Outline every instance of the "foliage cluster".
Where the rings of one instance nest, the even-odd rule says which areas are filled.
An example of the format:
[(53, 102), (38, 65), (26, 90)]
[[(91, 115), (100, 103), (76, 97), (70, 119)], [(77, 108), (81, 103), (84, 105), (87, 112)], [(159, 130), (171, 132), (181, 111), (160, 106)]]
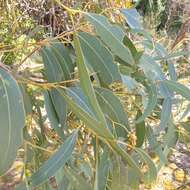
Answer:
[[(141, 184), (151, 185), (155, 182), (159, 169), (166, 163), (170, 148), (174, 146), (178, 140), (182, 141), (185, 134), (189, 133), (188, 122), (182, 121), (189, 111), (190, 91), (188, 87), (180, 83), (173, 59), (189, 52), (170, 52), (160, 43), (154, 40), (150, 33), (143, 28), (140, 16), (135, 9), (121, 9), (115, 13), (118, 19), (108, 19), (105, 12), (101, 14), (86, 12), (76, 9), (72, 9), (57, 1), (67, 12), (71, 20), (72, 32), (68, 31), (57, 36), (38, 41), (33, 39), (31, 52), (17, 64), (13, 63), (10, 68), (4, 64), (0, 64), (0, 118), (1, 123), (0, 130), (0, 175), (4, 175), (16, 158), (17, 151), (21, 146), (24, 150), (24, 156), (23, 181), (16, 189), (51, 189), (50, 177), (55, 180), (57, 189), (76, 189), (87, 190), (94, 189), (98, 190), (111, 189), (138, 189)], [(178, 113), (182, 105), (187, 108), (184, 113)], [(159, 158), (157, 162), (153, 160), (155, 156)], [(67, 37), (72, 33), (72, 38)]]

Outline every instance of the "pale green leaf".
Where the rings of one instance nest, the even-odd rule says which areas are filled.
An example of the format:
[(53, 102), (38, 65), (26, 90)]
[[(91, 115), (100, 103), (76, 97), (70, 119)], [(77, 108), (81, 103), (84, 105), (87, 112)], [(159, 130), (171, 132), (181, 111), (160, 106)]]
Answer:
[(178, 94), (179, 94), (185, 98), (190, 101), (190, 89), (184, 85), (174, 81), (166, 80), (162, 82), (160, 83), (162, 83), (168, 87), (168, 89), (172, 91), (177, 93)]
[(157, 104), (157, 91), (156, 86), (152, 83), (150, 81), (150, 85), (148, 86), (147, 84), (146, 88), (147, 86), (148, 98), (148, 103), (143, 113), (136, 121), (136, 123), (138, 123), (142, 122), (145, 118), (149, 116)]
[(46, 181), (57, 172), (60, 168), (61, 166), (62, 168), (65, 164), (70, 158), (74, 149), (75, 144), (76, 142), (78, 131), (74, 131), (72, 135), (67, 138), (63, 144), (56, 153), (52, 156), (40, 167), (38, 171), (31, 176), (29, 180), (31, 187), (36, 187)]
[(25, 122), (25, 113), (23, 99), (22, 94), (19, 87), (17, 83), (11, 75), (7, 72), (4, 69), (0, 68), (0, 175), (1, 175), (8, 170), (11, 166), (16, 157), (18, 148), (22, 145), (22, 139), (23, 141), (22, 133)]
[(112, 54), (110, 52), (98, 39), (94, 36), (87, 33), (82, 32), (78, 34), (78, 35), (82, 50), (85, 57), (85, 58), (92, 67), (93, 69), (96, 73), (101, 83), (106, 85), (110, 85), (112, 82), (121, 81), (121, 77), (118, 70), (117, 65), (114, 63)]
[(95, 27), (97, 35), (99, 35), (104, 43), (110, 48), (113, 53), (119, 57), (124, 61), (132, 65), (136, 64), (135, 63), (134, 59), (130, 51), (123, 43), (123, 39), (125, 35), (125, 34), (122, 29), (118, 26), (110, 24), (107, 19), (107, 18), (101, 15), (96, 14), (92, 13), (86, 13), (85, 15), (88, 21)]

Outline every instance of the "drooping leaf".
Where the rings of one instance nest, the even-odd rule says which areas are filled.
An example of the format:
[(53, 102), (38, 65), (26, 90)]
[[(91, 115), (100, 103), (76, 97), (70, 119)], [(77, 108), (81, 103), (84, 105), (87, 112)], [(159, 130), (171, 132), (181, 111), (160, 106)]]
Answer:
[(22, 132), (25, 122), (25, 113), (23, 99), (22, 94), (19, 87), (17, 83), (11, 75), (7, 72), (4, 69), (0, 68), (0, 175), (1, 175), (7, 170), (11, 167), (11, 165), (15, 159), (17, 154), (17, 151), (19, 147), (22, 143)]
[[(48, 82), (60, 82), (65, 80), (70, 79), (71, 71), (75, 68), (70, 68), (72, 63), (64, 49), (61, 44), (57, 43), (42, 48), (41, 52), (43, 60), (45, 71), (45, 72)], [(59, 123), (63, 126), (64, 126), (66, 119), (67, 110), (65, 101), (64, 100), (55, 89), (51, 89), (53, 90), (50, 90), (50, 93), (52, 100), (53, 105), (59, 120)]]
[(32, 99), (27, 90), (26, 85), (22, 85), (24, 84), (20, 85), (19, 84), (22, 93), (24, 105), (26, 114), (27, 115), (32, 113), (32, 107), (33, 107), (32, 103)]
[(46, 46), (47, 47), (43, 47), (41, 51), (42, 56), (45, 70), (45, 74), (48, 80), (48, 82), (60, 82), (64, 80), (64, 74), (60, 64), (59, 63), (56, 56), (53, 52), (50, 47)]
[(147, 164), (148, 168), (149, 168), (145, 174), (144, 173), (143, 180), (146, 182), (144, 183), (149, 183), (149, 184), (155, 181), (157, 177), (157, 169), (154, 163), (149, 156), (143, 149), (139, 148), (135, 148), (135, 150), (141, 157), (143, 161)]
[(96, 165), (96, 172), (95, 185), (94, 190), (99, 190), (103, 189), (102, 190), (106, 189), (106, 188), (108, 177), (110, 166), (110, 162), (109, 158), (108, 153), (109, 152), (105, 151), (103, 153), (99, 155), (98, 161), (96, 163), (97, 167)]
[(64, 77), (65, 80), (69, 80), (72, 79), (72, 75), (74, 71), (75, 64), (73, 63), (71, 58), (69, 54), (69, 52), (66, 48), (62, 43), (58, 41), (54, 41), (51, 45), (51, 49), (52, 53), (54, 53), (56, 57), (58, 62), (62, 69)]
[(79, 71), (80, 79), (80, 84), (83, 91), (89, 103), (91, 108), (95, 114), (97, 119), (101, 122), (102, 126), (105, 130), (108, 129), (107, 126), (106, 120), (103, 113), (97, 100), (93, 86), (92, 86), (90, 78), (88, 73), (87, 68), (85, 64), (85, 60), (84, 55), (82, 51), (81, 45), (79, 39), (78, 35), (77, 33), (74, 37), (74, 42), (76, 50), (77, 62), (77, 66)]
[(162, 107), (160, 122), (160, 129), (162, 130), (166, 128), (169, 120), (170, 120), (172, 108), (172, 99), (170, 97), (166, 97), (168, 98), (165, 98), (163, 102)]
[(172, 121), (171, 120), (170, 118), (168, 124), (169, 125), (166, 133), (164, 137), (164, 142), (163, 146), (164, 148), (168, 148), (172, 147), (176, 144), (178, 137), (178, 133), (176, 129), (176, 127)]
[(63, 144), (56, 153), (52, 156), (40, 167), (38, 171), (31, 176), (29, 180), (31, 187), (36, 187), (46, 181), (57, 172), (60, 168), (61, 167), (63, 167), (68, 160), (69, 160), (71, 156), (76, 142), (78, 131), (74, 131), (72, 135), (67, 138)]
[(112, 82), (121, 81), (121, 77), (118, 71), (117, 65), (113, 63), (113, 57), (109, 50), (101, 44), (101, 42), (94, 36), (87, 33), (82, 32), (78, 34), (78, 35), (82, 50), (85, 57), (85, 58), (88, 62), (93, 68), (93, 69), (97, 74), (101, 83), (108, 85), (110, 85)]
[(123, 44), (123, 40), (124, 36), (125, 35), (123, 31), (120, 27), (115, 25), (111, 25), (108, 21), (106, 17), (92, 13), (86, 13), (85, 15), (88, 21), (95, 27), (96, 31), (96, 32), (101, 38), (106, 45), (110, 48), (113, 53), (119, 57), (124, 61), (132, 65), (134, 65), (135, 62), (131, 53), (129, 49)]
[[(146, 131), (145, 127), (145, 123), (143, 119), (142, 121), (141, 121), (137, 123), (136, 123), (135, 127), (136, 131), (135, 129), (137, 139), (136, 144), (137, 147), (141, 147), (143, 145), (145, 137), (145, 129)], [(137, 115), (137, 119), (140, 115), (141, 118), (142, 114), (141, 111), (138, 111)]]
[(53, 105), (59, 120), (59, 122), (62, 128), (64, 127), (66, 120), (67, 112), (67, 108), (65, 100), (60, 96), (59, 92), (55, 89), (51, 89), (49, 93), (50, 94)]
[(92, 185), (88, 182), (86, 180), (83, 176), (81, 176), (71, 168), (69, 168), (69, 169), (65, 167), (64, 171), (67, 178), (70, 182), (70, 186), (75, 189), (80, 190), (92, 190)]
[(128, 117), (121, 103), (117, 97), (109, 90), (104, 88), (95, 88), (98, 101), (104, 114), (106, 114), (115, 122), (116, 129), (118, 136), (124, 136), (126, 135), (126, 131), (122, 128), (125, 127), (129, 130), (131, 130), (130, 129), (128, 121)]
[(150, 81), (150, 85), (148, 86), (147, 84), (148, 99), (148, 103), (142, 115), (141, 116), (141, 117), (136, 120), (136, 123), (138, 123), (142, 122), (145, 118), (149, 116), (157, 104), (157, 91), (156, 86), (152, 83)]
[(150, 152), (152, 153), (156, 153), (159, 157), (160, 161), (160, 164), (161, 166), (167, 162), (167, 159), (163, 152), (162, 147), (160, 143), (161, 142), (157, 142), (159, 141), (157, 140), (155, 135), (154, 132), (150, 126), (149, 125), (146, 129), (146, 136), (148, 140), (150, 148)]
[[(168, 65), (168, 69), (171, 80), (175, 80), (174, 81), (177, 79), (177, 75), (176, 73), (174, 64), (170, 62), (172, 61), (168, 60), (165, 60), (166, 64)], [(155, 44), (155, 49), (158, 55), (162, 57), (167, 56), (168, 54), (167, 50), (160, 44), (158, 43)]]
[(59, 93), (62, 95), (69, 107), (87, 126), (88, 127), (94, 132), (98, 135), (107, 138), (112, 138), (112, 134), (110, 132), (107, 128), (102, 127), (101, 123), (97, 120), (94, 113), (90, 107), (90, 106), (88, 103), (87, 98), (82, 98), (78, 95), (78, 91), (77, 89), (69, 88), (65, 91), (61, 89), (58, 89)]
[(125, 46), (129, 48), (134, 58), (138, 52), (136, 48), (130, 39), (125, 35), (123, 39), (123, 42)]
[(112, 166), (113, 168), (111, 172), (112, 176), (111, 185), (110, 189), (112, 190), (127, 189), (128, 189), (130, 185), (127, 179), (128, 175), (127, 177), (128, 172), (127, 174), (127, 169), (128, 169), (120, 159), (117, 158), (112, 161), (113, 166)]
[(121, 11), (123, 14), (125, 18), (128, 25), (133, 29), (142, 29), (142, 25), (140, 21), (141, 17), (140, 15), (135, 8), (130, 8), (132, 9), (121, 9)]
[(185, 98), (190, 101), (190, 89), (184, 85), (174, 81), (168, 80), (163, 81), (161, 82), (166, 85), (168, 88), (170, 90), (177, 93), (178, 94), (179, 94)]
[(64, 134), (60, 124), (59, 121), (58, 117), (53, 104), (51, 97), (48, 91), (45, 91), (44, 94), (44, 98), (46, 111), (52, 127), (63, 140), (64, 138)]

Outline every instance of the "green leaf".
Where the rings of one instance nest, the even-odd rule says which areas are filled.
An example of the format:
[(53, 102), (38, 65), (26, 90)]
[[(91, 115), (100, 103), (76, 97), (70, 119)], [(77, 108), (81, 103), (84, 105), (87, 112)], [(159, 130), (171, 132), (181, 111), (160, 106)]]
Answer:
[(72, 135), (67, 138), (64, 143), (55, 154), (48, 159), (39, 169), (39, 170), (30, 177), (29, 181), (31, 185), (31, 187), (36, 187), (44, 182), (49, 178), (55, 174), (60, 168), (61, 166), (62, 168), (65, 164), (70, 158), (74, 149), (75, 144), (76, 142), (78, 131), (74, 131)]
[(55, 57), (56, 57), (58, 62), (62, 69), (64, 77), (63, 76), (64, 80), (68, 80), (72, 79), (72, 75), (74, 71), (75, 64), (72, 61), (70, 55), (69, 57), (69, 52), (65, 46), (60, 42), (58, 41), (54, 41), (51, 45), (51, 50), (53, 54), (54, 52)]
[(110, 166), (110, 162), (109, 158), (108, 153), (109, 152), (105, 151), (101, 154), (100, 152), (98, 161), (96, 161), (96, 175), (95, 182), (96, 186), (95, 186), (94, 190), (105, 190), (106, 188), (108, 177)]
[(61, 138), (63, 141), (64, 137), (64, 133), (61, 127), (60, 128), (61, 123), (60, 125), (59, 120), (55, 109), (53, 103), (49, 92), (47, 91), (45, 91), (44, 94), (44, 98), (46, 111), (52, 127), (57, 133)]
[(33, 108), (32, 102), (32, 98), (30, 94), (28, 93), (26, 85), (22, 84), (23, 85), (19, 85), (22, 93), (24, 105), (26, 114), (27, 115), (32, 113), (32, 106)]
[(149, 116), (157, 104), (157, 91), (156, 86), (152, 83), (150, 81), (150, 85), (146, 85), (148, 94), (148, 103), (145, 109), (143, 114), (136, 120), (136, 123), (138, 123), (142, 122), (145, 118)]
[(174, 81), (166, 80), (164, 81), (161, 82), (161, 83), (167, 86), (169, 90), (173, 91), (171, 92), (177, 92), (175, 93), (179, 94), (185, 98), (190, 101), (190, 89), (184, 85), (181, 84)]
[(102, 124), (96, 118), (94, 113), (91, 109), (87, 101), (87, 98), (81, 98), (78, 93), (79, 91), (76, 89), (71, 88), (67, 88), (65, 92), (63, 89), (58, 89), (59, 92), (63, 97), (70, 108), (87, 126), (89, 128), (98, 135), (110, 139), (108, 138), (113, 138), (112, 134), (110, 132), (107, 128), (102, 127)]
[(135, 151), (140, 155), (142, 159), (147, 165), (149, 169), (148, 170), (145, 174), (144, 173), (143, 179), (145, 183), (149, 183), (149, 184), (153, 182), (155, 182), (155, 181), (157, 177), (157, 169), (154, 163), (146, 152), (140, 148), (135, 148)]
[(88, 21), (95, 27), (96, 31), (96, 33), (100, 36), (103, 41), (111, 50), (114, 54), (118, 56), (124, 61), (132, 65), (136, 64), (135, 63), (134, 59), (130, 51), (122, 42), (125, 35), (125, 34), (122, 29), (118, 26), (114, 25), (112, 25), (108, 22), (107, 18), (101, 15), (96, 14), (92, 13), (86, 13), (85, 15)]
[(114, 63), (112, 55), (109, 50), (105, 47), (101, 43), (96, 37), (87, 33), (82, 32), (78, 34), (78, 35), (81, 47), (84, 55), (88, 63), (92, 66), (93, 70), (97, 73), (99, 79), (102, 84), (110, 85), (112, 82), (121, 81), (121, 77), (118, 70), (116, 63), (115, 65)]
[(126, 137), (126, 130), (123, 129), (123, 127), (126, 127), (128, 131), (130, 129), (128, 121), (128, 117), (121, 103), (117, 97), (109, 90), (104, 88), (95, 88), (97, 98), (102, 110), (104, 114), (108, 115), (108, 117), (110, 117), (112, 121), (116, 122), (115, 125), (118, 136), (122, 136)]
[(117, 158), (112, 161), (113, 166), (111, 167), (113, 168), (110, 173), (112, 174), (111, 186), (110, 189), (113, 190), (127, 190), (130, 186), (129, 181), (127, 179), (128, 176), (126, 175), (128, 174), (127, 169), (128, 169), (120, 159), (116, 157)]
[(158, 142), (154, 133), (154, 132), (150, 126), (149, 125), (146, 129), (146, 136), (148, 140), (150, 148), (150, 152), (156, 153), (159, 157), (160, 159), (161, 165), (166, 163), (167, 161), (167, 159), (162, 150), (162, 148), (160, 142)]
[(134, 58), (138, 52), (136, 48), (130, 39), (125, 35), (123, 39), (123, 42), (125, 46), (129, 48)]
[(176, 144), (178, 137), (178, 135), (176, 127), (171, 120), (170, 118), (169, 121), (169, 122), (166, 134), (165, 133), (163, 147), (165, 148), (169, 148), (174, 146)]
[(65, 167), (64, 171), (67, 178), (70, 182), (72, 189), (75, 188), (73, 189), (82, 190), (92, 190), (92, 185), (88, 182), (86, 180), (83, 176), (81, 176), (71, 168), (67, 168)]
[(79, 72), (80, 80), (80, 84), (82, 89), (84, 93), (87, 98), (88, 102), (89, 103), (91, 108), (95, 114), (97, 119), (101, 122), (102, 125), (101, 125), (105, 130), (108, 129), (107, 125), (106, 120), (102, 111), (98, 103), (93, 86), (92, 86), (90, 78), (88, 73), (87, 68), (85, 64), (85, 60), (84, 55), (82, 51), (81, 45), (79, 39), (78, 35), (77, 33), (74, 37), (74, 42), (76, 50), (77, 61), (77, 65)]
[(123, 14), (126, 20), (126, 21), (130, 27), (130, 28), (135, 29), (142, 29), (142, 25), (140, 21), (141, 18), (140, 15), (135, 8), (131, 8), (129, 9), (121, 9), (121, 11)]
[(64, 80), (64, 74), (62, 69), (57, 59), (57, 58), (49, 46), (45, 46), (47, 47), (43, 47), (41, 51), (42, 56), (45, 70), (45, 72), (48, 82), (60, 82)]
[(172, 106), (172, 99), (170, 97), (166, 97), (168, 98), (165, 98), (163, 102), (162, 107), (160, 122), (160, 129), (162, 130), (166, 128), (169, 120), (171, 116)]
[(49, 91), (49, 93), (51, 97), (53, 105), (59, 120), (59, 124), (60, 122), (62, 129), (64, 126), (66, 121), (67, 113), (67, 108), (65, 100), (61, 97), (59, 93), (56, 89), (53, 89)]
[[(137, 123), (135, 126), (136, 130), (136, 134), (137, 140), (136, 145), (137, 147), (141, 147), (143, 145), (145, 137), (145, 123), (143, 119), (142, 121)], [(138, 117), (142, 115), (141, 111), (138, 111), (137, 116)]]
[(1, 124), (0, 129), (0, 175), (1, 175), (8, 170), (11, 166), (16, 157), (17, 153), (17, 149), (22, 145), (22, 139), (23, 141), (22, 133), (25, 122), (25, 113), (23, 99), (22, 94), (19, 87), (17, 83), (11, 75), (7, 72), (4, 69), (0, 68), (0, 120)]

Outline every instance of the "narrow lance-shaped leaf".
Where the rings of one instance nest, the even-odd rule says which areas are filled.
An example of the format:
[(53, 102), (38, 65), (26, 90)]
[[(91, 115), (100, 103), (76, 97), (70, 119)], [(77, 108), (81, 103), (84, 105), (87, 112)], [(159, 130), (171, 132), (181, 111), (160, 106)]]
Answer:
[(135, 148), (135, 151), (140, 155), (142, 160), (147, 164), (149, 169), (148, 170), (145, 174), (144, 173), (143, 179), (145, 182), (146, 183), (151, 183), (155, 181), (157, 176), (157, 169), (154, 163), (144, 150), (140, 148)]
[[(65, 99), (67, 103), (70, 107), (73, 112), (82, 120), (84, 121), (87, 126), (88, 127), (99, 136), (104, 138), (101, 139), (105, 142), (105, 143), (110, 145), (114, 151), (115, 151), (122, 157), (125, 162), (125, 163), (129, 164), (129, 166), (136, 170), (137, 174), (140, 175), (141, 175), (141, 171), (140, 170), (136, 164), (127, 152), (120, 147), (117, 143), (118, 142), (112, 141), (113, 137), (111, 133), (109, 132), (107, 128), (102, 128), (102, 127), (101, 123), (96, 120), (96, 118), (95, 118), (87, 112), (86, 113), (86, 109), (83, 109), (83, 106), (79, 105), (76, 100), (77, 99), (75, 98), (80, 99), (76, 93), (70, 89), (68, 89), (73, 95), (71, 98), (71, 94), (67, 95), (67, 94), (64, 90), (58, 89), (58, 90), (60, 93)], [(87, 103), (83, 102), (82, 104), (86, 104)], [(80, 100), (81, 102), (83, 101), (81, 100)], [(84, 106), (86, 107), (88, 105)]]
[[(55, 50), (56, 46), (53, 48), (52, 48), (50, 44), (49, 46), (43, 47), (41, 51), (42, 56), (45, 70), (45, 72), (48, 82), (60, 82), (66, 79), (65, 78), (64, 72), (61, 66), (62, 62), (62, 60), (60, 60), (60, 54), (57, 55), (57, 54), (53, 52), (56, 51), (60, 51), (60, 46), (58, 50)], [(62, 126), (63, 127), (65, 123), (67, 111), (65, 100), (60, 97), (59, 96), (58, 92), (54, 89), (52, 90), (50, 90), (50, 94), (54, 108), (58, 117), (59, 121), (59, 122)], [(68, 75), (70, 74), (69, 72)]]
[[(143, 145), (145, 137), (145, 123), (143, 119), (142, 121), (136, 124), (135, 127), (136, 131), (135, 129), (137, 139), (136, 144), (137, 147), (141, 147)], [(137, 116), (138, 117), (142, 115), (141, 111), (138, 111)]]
[(187, 87), (186, 86), (174, 81), (164, 80), (166, 81), (160, 82), (163, 84), (167, 86), (169, 90), (170, 90), (179, 94), (185, 98), (190, 101), (190, 89)]
[(103, 112), (105, 114), (109, 116), (111, 120), (115, 122), (116, 132), (117, 130), (117, 135), (120, 136), (126, 137), (126, 130), (130, 130), (130, 129), (128, 121), (128, 117), (121, 103), (117, 97), (109, 90), (104, 88), (95, 88), (96, 93), (99, 104), (100, 105)]
[(0, 68), (0, 175), (1, 175), (7, 170), (11, 167), (11, 165), (16, 157), (17, 153), (17, 150), (22, 143), (22, 132), (25, 122), (25, 115), (23, 99), (20, 89), (17, 83), (9, 73), (4, 70), (5, 69)]
[[(91, 108), (95, 114), (97, 118), (101, 123), (102, 124), (102, 128), (107, 129), (107, 124), (103, 113), (98, 103), (93, 86), (92, 86), (90, 78), (88, 73), (87, 68), (85, 64), (85, 59), (82, 51), (81, 46), (78, 35), (77, 33), (74, 37), (74, 42), (76, 50), (77, 60), (77, 66), (79, 71), (80, 79), (80, 84), (83, 91), (87, 98), (89, 105), (90, 103)], [(107, 131), (109, 133), (110, 133), (108, 129)]]
[(130, 28), (135, 29), (142, 29), (142, 25), (140, 21), (141, 17), (140, 15), (135, 8), (130, 8), (132, 9), (121, 9), (121, 11), (123, 14), (126, 20), (126, 21), (130, 27)]
[(96, 184), (94, 190), (102, 190), (106, 189), (106, 188), (108, 177), (110, 165), (110, 162), (108, 153), (105, 149), (104, 152), (101, 154), (99, 153), (98, 161), (96, 163), (96, 169), (95, 184)]
[(132, 65), (136, 64), (135, 63), (134, 59), (129, 49), (122, 43), (125, 34), (122, 29), (118, 26), (114, 25), (112, 25), (108, 22), (107, 18), (101, 15), (96, 14), (92, 13), (86, 13), (85, 15), (88, 21), (95, 27), (96, 31), (96, 32), (101, 38), (106, 45), (110, 48), (113, 53), (119, 57), (124, 61)]
[(160, 122), (160, 129), (162, 130), (166, 128), (169, 120), (170, 120), (172, 108), (172, 99), (170, 97), (166, 97), (168, 98), (165, 98), (163, 102), (162, 107)]
[(112, 82), (121, 81), (121, 77), (116, 64), (114, 64), (113, 57), (110, 51), (94, 36), (87, 33), (82, 32), (78, 34), (78, 35), (82, 50), (86, 60), (91, 65), (93, 69), (97, 74), (100, 81), (103, 85), (110, 85)]
[(112, 134), (109, 132), (107, 128), (103, 128), (101, 127), (101, 123), (97, 120), (93, 112), (86, 101), (85, 102), (83, 97), (82, 99), (78, 94), (77, 91), (72, 89), (73, 88), (69, 88), (65, 91), (61, 89), (58, 89), (59, 92), (63, 97), (70, 108), (86, 125), (89, 128), (98, 135), (102, 137), (108, 138), (112, 138)]
[(74, 131), (72, 135), (67, 138), (64, 143), (55, 154), (46, 161), (39, 169), (39, 170), (30, 177), (29, 181), (31, 185), (31, 187), (36, 187), (47, 180), (57, 172), (60, 168), (61, 167), (63, 167), (68, 160), (69, 160), (71, 156), (76, 142), (78, 131)]
[(63, 140), (64, 138), (64, 134), (62, 128), (60, 126), (59, 120), (54, 107), (51, 97), (48, 91), (45, 91), (44, 96), (45, 105), (46, 111), (52, 127)]
[(145, 86), (147, 87), (148, 97), (148, 103), (143, 113), (136, 121), (136, 123), (138, 123), (142, 122), (145, 118), (149, 116), (157, 104), (157, 91), (156, 86), (152, 83), (150, 81), (150, 85)]
[(50, 50), (51, 48), (52, 53), (56, 56), (58, 62), (61, 67), (63, 72), (64, 80), (68, 80), (72, 79), (72, 75), (74, 71), (75, 64), (73, 63), (71, 58), (69, 54), (69, 52), (65, 46), (60, 42), (58, 41), (54, 41), (51, 45)]

